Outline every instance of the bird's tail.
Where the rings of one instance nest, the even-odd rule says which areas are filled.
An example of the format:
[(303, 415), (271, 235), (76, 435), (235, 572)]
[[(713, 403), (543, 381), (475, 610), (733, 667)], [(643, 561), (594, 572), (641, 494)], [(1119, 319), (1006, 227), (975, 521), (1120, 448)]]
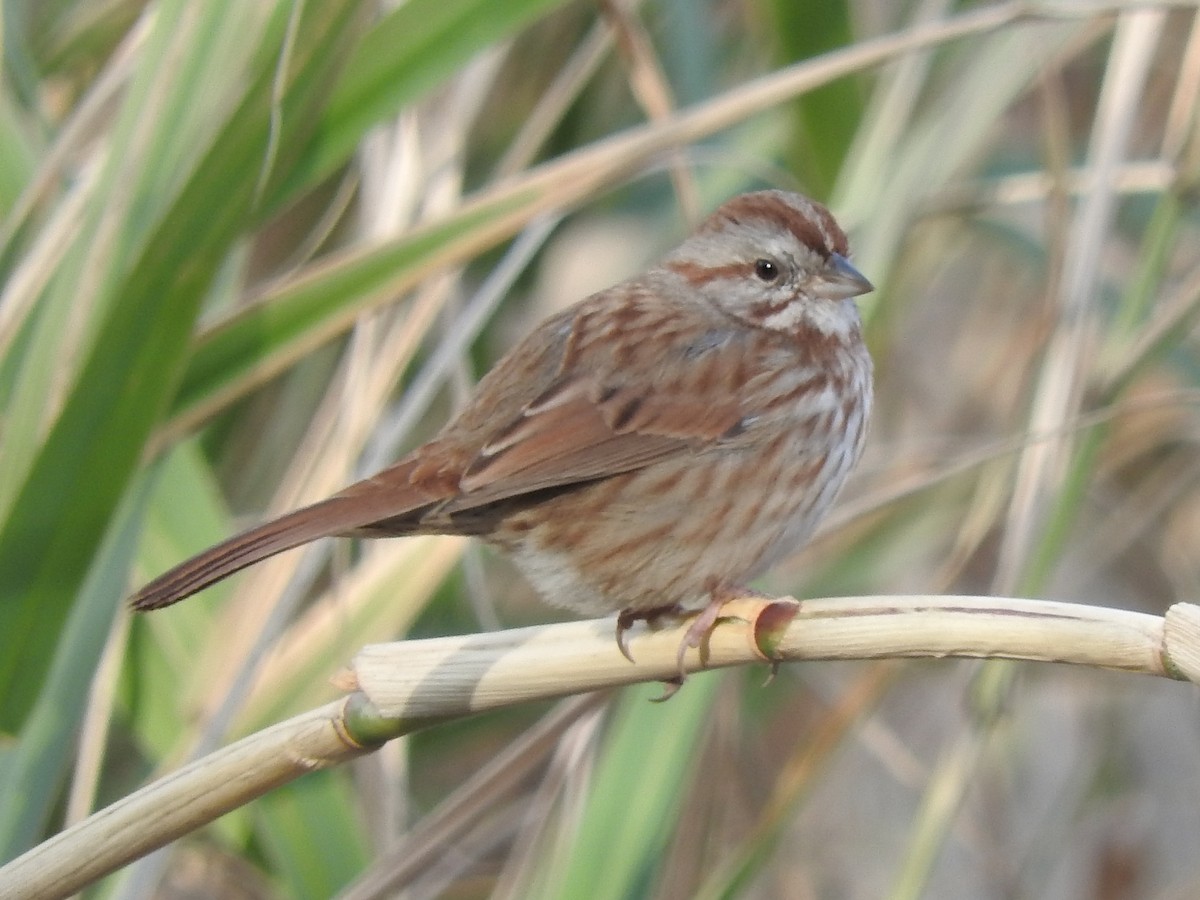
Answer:
[(135, 610), (144, 611), (165, 607), (191, 596), (212, 584), (264, 559), (322, 537), (347, 534), (384, 519), (393, 523), (392, 534), (412, 533), (418, 530), (417, 517), (413, 515), (411, 528), (404, 529), (399, 526), (402, 515), (426, 507), (432, 498), (407, 482), (402, 464), (388, 471), (386, 480), (375, 478), (354, 485), (339, 494), (249, 529), (214, 546), (185, 561), (152, 580), (134, 594), (130, 601)]

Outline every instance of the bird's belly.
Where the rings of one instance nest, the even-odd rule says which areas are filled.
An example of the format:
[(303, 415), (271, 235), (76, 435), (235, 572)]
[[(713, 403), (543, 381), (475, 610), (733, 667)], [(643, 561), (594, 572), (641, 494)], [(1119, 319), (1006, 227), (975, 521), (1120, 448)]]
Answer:
[(702, 607), (715, 587), (740, 587), (805, 542), (832, 499), (853, 462), (834, 459), (827, 451), (814, 454), (811, 442), (802, 450), (786, 435), (775, 443), (754, 450), (710, 451), (688, 459), (659, 463), (640, 470), (611, 477), (553, 497), (535, 509), (515, 513), (491, 538), (505, 550), (548, 603), (591, 615), (676, 605), (686, 608)]

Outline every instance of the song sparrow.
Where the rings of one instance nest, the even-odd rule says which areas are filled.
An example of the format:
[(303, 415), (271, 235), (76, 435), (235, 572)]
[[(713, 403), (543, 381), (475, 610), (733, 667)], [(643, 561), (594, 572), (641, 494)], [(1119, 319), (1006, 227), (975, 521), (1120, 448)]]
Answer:
[(131, 602), (141, 611), (166, 606), (271, 555), (327, 535), (374, 537), (437, 533), (477, 536), (508, 553), (549, 603), (593, 615), (620, 611), (618, 641), (631, 621), (671, 610), (704, 610), (688, 630), (679, 655), (699, 645), (718, 619), (721, 604), (752, 578), (806, 541), (859, 457), (872, 397), (871, 364), (853, 297), (873, 288), (847, 261), (847, 237), (824, 206), (794, 193), (764, 191), (739, 196), (722, 205), (683, 244), (645, 273), (585, 299), (544, 322), (484, 376), (466, 407), (432, 440), (395, 464), (323, 501), (250, 529), (190, 559), (141, 588)]

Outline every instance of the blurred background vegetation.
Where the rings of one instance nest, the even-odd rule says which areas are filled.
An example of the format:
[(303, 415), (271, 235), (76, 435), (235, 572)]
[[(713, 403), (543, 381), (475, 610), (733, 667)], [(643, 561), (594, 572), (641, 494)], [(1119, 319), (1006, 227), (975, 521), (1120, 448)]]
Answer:
[[(546, 621), (553, 616), (501, 558), (449, 538), (321, 546), (277, 559), (166, 612), (132, 619), (122, 603), (131, 587), (246, 523), (325, 495), (431, 435), (493, 360), (544, 314), (638, 270), (726, 196), (757, 186), (795, 188), (827, 201), (851, 234), (857, 265), (878, 287), (863, 304), (877, 366), (877, 407), (867, 458), (820, 539), (760, 586), (801, 596), (948, 591), (1048, 597), (1155, 612), (1200, 594), (1200, 359), (1193, 325), (1200, 302), (1197, 196), (1200, 35), (1194, 5), (760, 0), (322, 0), (5, 0), (0, 98), (0, 861), (186, 759), (336, 695), (329, 681), (362, 643)], [(697, 675), (668, 705), (647, 704), (654, 689), (480, 717), (398, 741), (353, 767), (303, 778), (102, 883), (98, 896), (226, 897), (427, 896), (464, 897), (1192, 897), (1200, 895), (1200, 715), (1190, 686), (1051, 666), (914, 663), (789, 665), (764, 689), (764, 670)]]

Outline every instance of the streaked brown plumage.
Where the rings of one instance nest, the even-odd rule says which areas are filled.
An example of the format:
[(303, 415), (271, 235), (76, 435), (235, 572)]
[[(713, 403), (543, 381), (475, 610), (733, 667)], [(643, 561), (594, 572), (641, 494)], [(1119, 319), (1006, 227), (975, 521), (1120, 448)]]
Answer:
[(391, 467), (333, 497), (251, 529), (192, 558), (144, 586), (132, 599), (138, 610), (167, 606), (263, 558), (326, 535), (379, 537), (436, 532), (477, 536), (507, 552), (550, 603), (591, 615), (623, 611), (622, 622), (665, 608), (704, 609), (680, 652), (698, 645), (728, 595), (806, 541), (859, 457), (871, 402), (871, 366), (853, 297), (872, 288), (848, 263), (846, 237), (825, 208), (796, 194), (766, 191), (739, 196), (725, 203), (681, 246), (644, 274), (600, 292), (542, 323), (483, 379), (465, 408), (437, 437)]

